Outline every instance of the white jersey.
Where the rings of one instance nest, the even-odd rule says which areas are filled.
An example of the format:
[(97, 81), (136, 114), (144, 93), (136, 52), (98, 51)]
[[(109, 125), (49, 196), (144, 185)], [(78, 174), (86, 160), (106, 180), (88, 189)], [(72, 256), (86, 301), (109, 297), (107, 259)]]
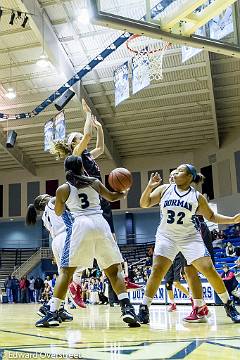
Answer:
[(81, 215), (102, 214), (100, 203), (99, 193), (90, 186), (88, 186), (84, 188), (78, 189), (67, 182), (69, 186), (70, 190), (69, 196), (66, 202), (66, 205), (68, 209), (72, 214), (75, 217)]
[(200, 229), (198, 220), (195, 215), (199, 204), (198, 203), (199, 192), (198, 192), (191, 186), (187, 191), (183, 192), (178, 190), (176, 185), (172, 183), (165, 191), (162, 196), (160, 201), (161, 221), (157, 232), (158, 236), (163, 235), (173, 240), (177, 238), (182, 239), (201, 235), (199, 233)]
[(66, 231), (66, 227), (63, 218), (66, 211), (64, 212), (62, 216), (57, 216), (55, 213), (54, 209), (54, 205), (51, 200), (50, 200), (47, 205), (46, 205), (42, 216), (42, 220), (45, 227), (49, 232), (53, 240), (57, 235), (67, 232)]

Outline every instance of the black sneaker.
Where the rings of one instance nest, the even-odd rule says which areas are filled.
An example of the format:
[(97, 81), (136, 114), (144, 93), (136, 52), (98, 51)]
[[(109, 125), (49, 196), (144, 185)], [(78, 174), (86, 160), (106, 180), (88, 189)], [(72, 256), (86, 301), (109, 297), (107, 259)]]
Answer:
[(43, 318), (36, 322), (35, 326), (38, 327), (46, 327), (59, 326), (59, 323), (58, 312), (52, 312), (48, 311), (46, 315)]
[(240, 315), (236, 308), (235, 308), (234, 304), (232, 300), (227, 300), (229, 301), (225, 304), (224, 305), (225, 310), (228, 317), (230, 317), (232, 321), (236, 323), (240, 323)]
[(125, 322), (131, 327), (141, 327), (140, 322), (136, 314), (135, 313), (134, 307), (131, 305), (125, 305), (121, 307), (122, 314), (122, 318), (124, 322)]
[(44, 304), (39, 308), (39, 309), (37, 313), (39, 316), (43, 317), (48, 313), (46, 312), (50, 311), (50, 305)]
[(60, 310), (58, 312), (58, 316), (61, 320), (63, 322), (69, 322), (73, 320), (73, 316), (65, 309), (64, 308), (60, 308)]
[(150, 321), (149, 310), (147, 305), (145, 305), (141, 304), (139, 308), (138, 319), (139, 317), (140, 323), (144, 324), (148, 324)]

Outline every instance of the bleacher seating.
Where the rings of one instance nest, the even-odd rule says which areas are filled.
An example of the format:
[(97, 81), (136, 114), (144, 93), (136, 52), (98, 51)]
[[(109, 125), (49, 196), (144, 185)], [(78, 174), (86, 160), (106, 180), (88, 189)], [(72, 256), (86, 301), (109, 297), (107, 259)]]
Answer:
[(137, 262), (142, 259), (146, 258), (146, 254), (148, 247), (149, 247), (155, 244), (153, 243), (146, 243), (142, 244), (138, 244), (124, 245), (120, 245), (120, 250), (122, 254), (123, 258), (127, 260), (129, 266), (132, 264)]
[(222, 268), (224, 264), (227, 264), (230, 268), (236, 265), (235, 262), (238, 258), (239, 257), (227, 257), (225, 248), (228, 241), (230, 241), (234, 246), (235, 247), (240, 247), (240, 238), (230, 238), (232, 239), (227, 239), (222, 241), (223, 247), (223, 249), (214, 249), (214, 255), (216, 263), (215, 265), (218, 272), (222, 273)]
[(35, 253), (38, 249), (0, 249), (1, 266), (0, 267), (0, 289), (4, 287), (4, 283), (8, 275), (10, 274), (14, 271), (15, 267), (19, 266)]

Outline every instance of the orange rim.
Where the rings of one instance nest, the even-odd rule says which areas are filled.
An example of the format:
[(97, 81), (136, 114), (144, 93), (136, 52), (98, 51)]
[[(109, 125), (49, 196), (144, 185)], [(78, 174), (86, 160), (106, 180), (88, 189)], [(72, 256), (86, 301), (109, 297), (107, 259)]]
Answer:
[[(142, 51), (135, 50), (129, 46), (129, 43), (133, 40), (137, 38), (143, 36), (138, 34), (134, 34), (127, 40), (126, 45), (126, 46), (129, 51), (134, 53), (137, 54)], [(158, 52), (164, 51), (165, 50), (171, 46), (171, 43), (167, 42), (166, 43), (163, 47), (154, 50), (148, 51), (147, 52), (148, 54), (152, 54)]]

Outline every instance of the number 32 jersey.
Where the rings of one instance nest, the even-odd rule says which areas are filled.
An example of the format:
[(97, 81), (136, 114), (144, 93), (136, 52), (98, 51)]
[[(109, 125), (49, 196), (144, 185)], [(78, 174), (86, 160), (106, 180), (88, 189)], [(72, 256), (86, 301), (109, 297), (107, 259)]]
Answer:
[(67, 183), (69, 186), (70, 191), (69, 196), (66, 202), (67, 207), (74, 217), (81, 216), (79, 215), (84, 215), (101, 214), (102, 212), (101, 208), (100, 203), (99, 193), (90, 186), (88, 186), (84, 188), (78, 189), (70, 184), (68, 181)]
[(187, 191), (183, 192), (179, 192), (176, 185), (172, 183), (166, 190), (163, 194), (160, 201), (161, 221), (157, 231), (158, 235), (168, 237), (172, 240), (182, 239), (194, 237), (201, 235), (199, 234), (200, 229), (198, 220), (195, 214), (199, 204), (198, 203), (199, 192), (198, 192), (191, 186)]

